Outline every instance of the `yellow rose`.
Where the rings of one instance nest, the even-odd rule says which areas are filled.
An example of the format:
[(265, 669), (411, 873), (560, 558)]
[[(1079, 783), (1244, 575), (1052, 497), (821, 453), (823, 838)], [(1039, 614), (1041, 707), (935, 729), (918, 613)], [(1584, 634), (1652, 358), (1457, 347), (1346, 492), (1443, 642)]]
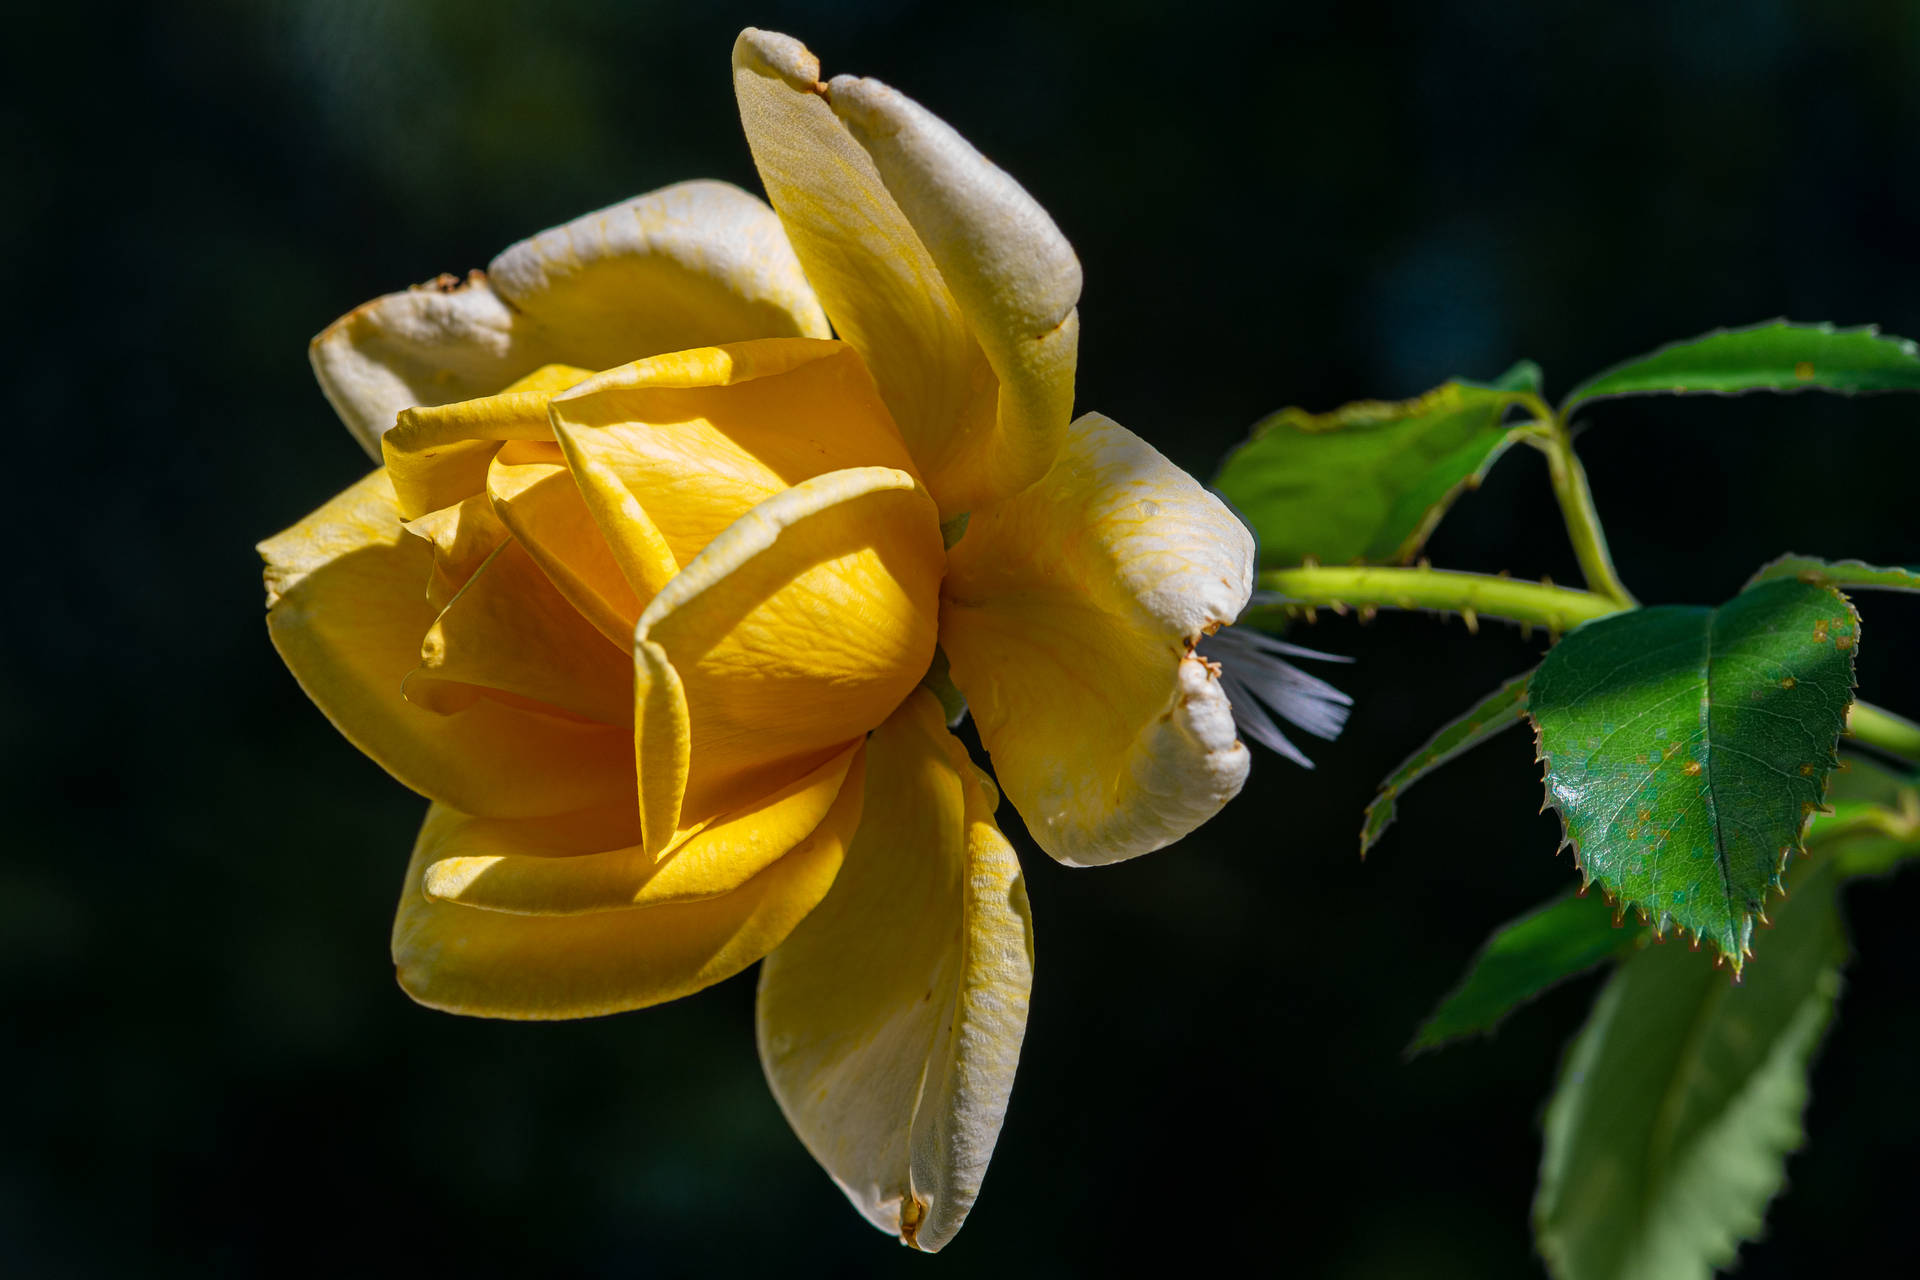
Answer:
[(1066, 240), (1024, 190), (918, 104), (868, 79), (820, 82), (817, 62), (797, 41), (749, 29), (734, 47), (736, 97), (771, 207), (724, 183), (692, 182), (636, 198), (511, 247), (481, 273), (379, 298), (342, 318), (314, 340), (313, 367), (341, 418), (384, 466), (263, 547), (273, 642), (310, 696), (357, 746), (432, 803), (406, 876), (392, 944), (402, 986), (428, 1006), (505, 1018), (567, 1018), (638, 1008), (698, 990), (761, 960), (757, 1042), (771, 1087), (800, 1137), (871, 1222), (926, 1250), (950, 1240), (974, 1200), (1000, 1127), (1024, 1029), (1033, 958), (1028, 906), (1016, 858), (993, 821), (999, 793), (950, 732), (928, 671), (950, 668), (1005, 789), (1043, 850), (1075, 866), (1117, 861), (1176, 841), (1238, 792), (1249, 764), (1215, 665), (1194, 650), (1246, 604), (1254, 559), (1248, 533), (1218, 501), (1133, 434), (1093, 413), (1071, 422), (1080, 268)]

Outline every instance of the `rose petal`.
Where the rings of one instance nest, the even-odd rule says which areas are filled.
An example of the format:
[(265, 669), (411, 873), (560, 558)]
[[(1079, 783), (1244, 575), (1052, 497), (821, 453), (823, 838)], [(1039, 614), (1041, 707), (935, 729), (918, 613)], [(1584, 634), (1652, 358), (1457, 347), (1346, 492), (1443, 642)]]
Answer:
[(486, 276), (450, 277), (367, 302), (316, 336), (309, 354), (323, 390), (351, 431), (377, 458), (380, 438), (404, 407), (448, 403), (492, 394), (533, 369), (552, 362), (600, 368), (665, 351), (757, 337), (828, 336), (829, 329), (774, 214), (757, 198), (723, 182), (695, 181), (670, 186), (600, 210), (511, 247), (494, 260)]
[(1230, 707), (1212, 670), (1189, 650), (1204, 633), (1234, 620), (1251, 592), (1252, 538), (1225, 505), (1135, 435), (1098, 414), (1076, 420), (1061, 456), (1045, 480), (1007, 502), (973, 516), (962, 539), (951, 549), (942, 605), (941, 644), (993, 760), (999, 782), (1044, 850), (1069, 865), (1101, 864), (1136, 856), (1175, 841), (1216, 812), (1244, 783), (1249, 755), (1236, 738)]
[(989, 503), (1038, 479), (1047, 470), (1070, 415), (1080, 272), (1072, 251), (1045, 213), (1021, 188), (933, 116), (885, 86), (845, 78), (821, 85), (817, 58), (790, 37), (748, 28), (733, 49), (736, 97), (758, 172), (838, 333), (861, 351), (945, 519)]
[[(657, 646), (661, 654), (636, 664), (636, 724), (644, 738), (656, 720), (655, 661), (665, 661), (682, 691), (689, 735), (686, 794), (675, 826), (682, 828), (739, 806), (817, 765), (826, 754), (881, 723), (925, 674), (934, 648), (938, 583), (944, 559), (934, 506), (910, 474), (891, 468), (865, 466), (814, 477), (755, 506), (700, 552), (649, 604), (636, 629), (636, 644)], [(649, 825), (646, 843), (654, 850), (665, 847), (663, 829)], [(641, 754), (644, 785), (650, 745)], [(654, 813), (651, 794), (642, 812)]]
[(262, 543), (269, 603), (268, 624), (273, 643), (304, 690), (352, 743), (413, 790), (477, 814), (514, 819), (614, 803), (633, 794), (631, 740), (625, 730), (532, 713), (484, 698), (457, 715), (439, 716), (405, 701), (401, 682), (419, 661), (421, 639), (437, 613), (424, 596), (435, 554), (428, 541), (403, 533), (394, 493), (384, 471), (375, 471), (286, 532)]
[(887, 466), (912, 473), (912, 464), (856, 352), (842, 343), (773, 339), (677, 352), (606, 371), (554, 400), (551, 413), (555, 430), (586, 500), (639, 598), (648, 600), (678, 569), (749, 509), (795, 484), (833, 470), (866, 465)]
[(1017, 860), (992, 821), (992, 794), (945, 726), (936, 700), (919, 690), (872, 736), (864, 816), (833, 891), (763, 965), (757, 1005), (757, 1040), (769, 1084), (797, 1134), (870, 1223), (924, 1250), (937, 1250), (954, 1236), (976, 1198), (1005, 1114), (1025, 1027), (1033, 960), (1030, 912)]
[(731, 892), (764, 870), (810, 835), (824, 820), (844, 786), (861, 786), (859, 761), (865, 742), (857, 742), (811, 773), (750, 806), (712, 821), (658, 861), (640, 843), (584, 854), (557, 857), (549, 850), (528, 851), (512, 841), (493, 842), (483, 824), (474, 824), (438, 848), (422, 882), (427, 897), (484, 909), (522, 914), (561, 915), (703, 900)]
[(483, 835), (470, 833), (477, 820), (438, 803), (430, 810), (407, 873), (393, 932), (393, 953), (401, 985), (417, 1002), (449, 1012), (514, 1019), (555, 1019), (593, 1016), (640, 1008), (684, 996), (734, 975), (778, 945), (830, 889), (858, 819), (863, 795), (860, 786), (844, 785), (825, 819), (805, 839), (739, 888), (718, 897), (578, 915), (520, 915), (431, 900), (421, 891), (426, 870), (443, 850), (476, 838), (496, 848), (512, 844), (531, 851), (586, 852), (611, 833), (632, 834), (632, 827), (567, 819), (487, 824)]
[(498, 394), (444, 405), (410, 407), (401, 411), (395, 424), (381, 437), (379, 446), (404, 515), (411, 520), (458, 503), (483, 489), (489, 464), (504, 441), (553, 439), (546, 410), (552, 395), (589, 377), (589, 371), (565, 365), (547, 365), (520, 379)]
[(518, 541), (502, 543), (433, 622), (421, 640), (419, 670), (406, 680), (406, 697), (422, 706), (445, 706), (438, 686), (448, 684), (469, 686), (515, 694), (603, 724), (629, 727), (633, 708), (631, 661), (624, 649), (610, 643), (561, 595)]

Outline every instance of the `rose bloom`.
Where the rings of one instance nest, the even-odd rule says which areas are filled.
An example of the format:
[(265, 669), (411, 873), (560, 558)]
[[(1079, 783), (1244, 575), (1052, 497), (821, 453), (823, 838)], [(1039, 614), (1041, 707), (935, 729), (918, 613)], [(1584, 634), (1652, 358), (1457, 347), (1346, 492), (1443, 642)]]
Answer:
[(1000, 792), (948, 729), (959, 690), (1005, 791), (1042, 849), (1072, 866), (1115, 862), (1178, 840), (1239, 791), (1249, 766), (1217, 668), (1194, 649), (1246, 604), (1254, 565), (1249, 534), (1223, 505), (1139, 438), (1096, 413), (1071, 421), (1081, 271), (1067, 241), (1025, 191), (924, 108), (871, 79), (820, 80), (816, 59), (789, 37), (747, 30), (733, 50), (738, 108), (771, 205), (721, 182), (690, 182), (642, 196), (512, 246), (482, 272), (375, 299), (326, 328), (311, 349), (318, 380), (349, 429), (385, 465), (263, 546), (272, 640), (302, 686), (352, 743), (432, 803), (407, 870), (391, 944), (402, 987), (429, 1007), (498, 1018), (571, 1018), (639, 1008), (694, 992), (761, 961), (757, 1042), (772, 1091), (801, 1139), (871, 1223), (924, 1250), (949, 1241), (973, 1203), (1000, 1128), (1024, 1030), (1034, 957), (1028, 904), (1016, 856), (994, 821)]

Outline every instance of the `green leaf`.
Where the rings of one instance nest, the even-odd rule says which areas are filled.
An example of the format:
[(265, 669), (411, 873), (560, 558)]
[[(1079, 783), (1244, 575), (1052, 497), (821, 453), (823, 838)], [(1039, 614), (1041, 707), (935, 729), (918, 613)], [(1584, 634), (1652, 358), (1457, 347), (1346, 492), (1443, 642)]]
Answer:
[(1701, 956), (1675, 944), (1646, 947), (1624, 962), (1598, 998), (1588, 1023), (1570, 1047), (1544, 1120), (1544, 1150), (1534, 1213), (1537, 1246), (1556, 1280), (1705, 1280), (1762, 1227), (1766, 1205), (1783, 1185), (1785, 1156), (1801, 1144), (1809, 1062), (1830, 1019), (1847, 949), (1835, 901), (1838, 879), (1831, 859), (1821, 857), (1795, 867), (1792, 898), (1780, 906), (1764, 960), (1752, 966), (1741, 985), (1729, 985)]
[(1361, 854), (1364, 858), (1396, 816), (1397, 799), (1420, 778), (1473, 747), (1524, 720), (1528, 674), (1507, 682), (1464, 714), (1451, 721), (1389, 775), (1366, 810), (1361, 835)]
[(1259, 423), (1248, 440), (1227, 456), (1212, 484), (1238, 510), (1258, 535), (1263, 566), (1293, 567), (1312, 559), (1324, 564), (1401, 563), (1412, 559), (1460, 492), (1476, 485), (1518, 432), (1502, 423), (1509, 406), (1517, 402), (1530, 379), (1526, 366), (1518, 366), (1489, 387), (1454, 380), (1417, 398), (1400, 402), (1360, 401), (1323, 416), (1290, 407)]
[(1522, 392), (1540, 396), (1543, 390), (1543, 371), (1537, 363), (1523, 358), (1498, 377), (1489, 382), (1483, 383), (1462, 379), (1456, 380), (1467, 386), (1505, 392)]
[(1789, 554), (1769, 563), (1761, 568), (1747, 584), (1749, 588), (1763, 582), (1786, 578), (1795, 578), (1801, 581), (1845, 588), (1882, 589), (1900, 591), (1920, 591), (1920, 570), (1900, 567), (1876, 567), (1854, 559), (1834, 562)]
[(1608, 369), (1577, 387), (1562, 403), (1561, 414), (1568, 417), (1576, 405), (1602, 398), (1652, 394), (1740, 394), (1756, 391), (1790, 392), (1811, 389), (1842, 393), (1920, 390), (1920, 348), (1907, 339), (1880, 335), (1873, 325), (1841, 330), (1830, 324), (1799, 324), (1780, 319), (1738, 329), (1724, 329), (1672, 344)]
[(1631, 952), (1646, 939), (1646, 929), (1621, 927), (1612, 908), (1597, 897), (1569, 893), (1495, 930), (1469, 967), (1463, 979), (1421, 1027), (1407, 1052), (1416, 1054), (1468, 1036), (1491, 1031), (1509, 1012), (1557, 983), (1585, 971), (1610, 958)]
[(1662, 606), (1605, 617), (1577, 628), (1549, 653), (1533, 677), (1529, 697), (1550, 802), (1560, 811), (1584, 876), (1651, 917), (1657, 934), (1674, 925), (1712, 943), (1738, 974), (1766, 896), (1820, 805), (1852, 694), (1858, 619), (1843, 595), (1829, 587), (1782, 579), (1747, 591), (1720, 608)]

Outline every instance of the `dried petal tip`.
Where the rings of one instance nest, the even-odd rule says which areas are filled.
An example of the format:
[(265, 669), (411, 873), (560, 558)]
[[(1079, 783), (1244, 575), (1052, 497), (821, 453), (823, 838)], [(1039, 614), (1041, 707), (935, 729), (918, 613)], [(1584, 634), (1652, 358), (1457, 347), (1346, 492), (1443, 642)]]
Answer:
[(1283, 656), (1335, 661), (1352, 660), (1288, 643), (1254, 629), (1229, 626), (1201, 639), (1195, 648), (1199, 655), (1220, 668), (1220, 683), (1229, 700), (1239, 733), (1307, 769), (1314, 765), (1280, 730), (1277, 717), (1316, 737), (1330, 741), (1338, 737), (1350, 712), (1352, 697), (1285, 661)]

